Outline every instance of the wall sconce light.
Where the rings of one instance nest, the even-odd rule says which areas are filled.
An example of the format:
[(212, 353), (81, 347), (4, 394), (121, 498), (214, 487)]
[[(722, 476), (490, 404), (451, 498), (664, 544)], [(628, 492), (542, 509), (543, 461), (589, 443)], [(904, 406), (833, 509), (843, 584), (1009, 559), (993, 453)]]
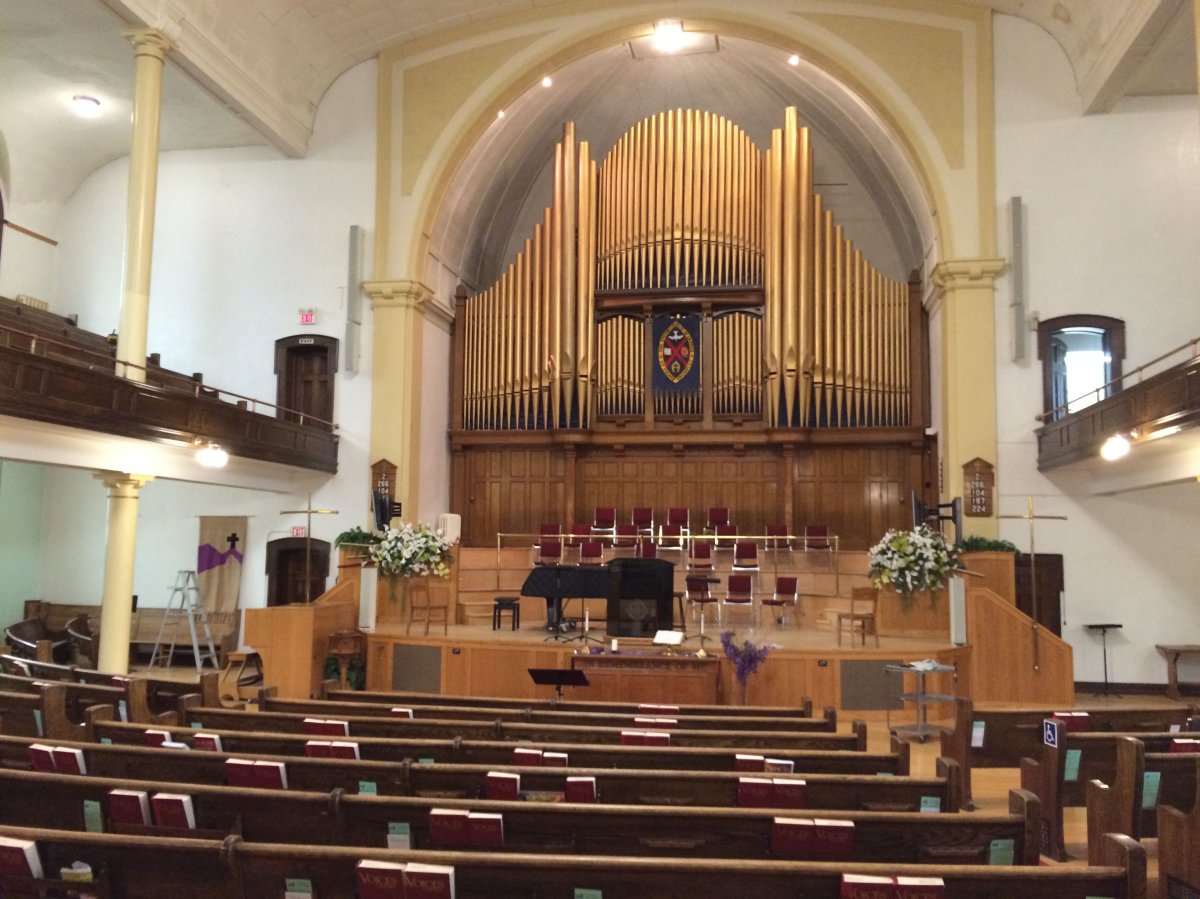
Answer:
[(1114, 434), (1105, 441), (1100, 450), (1101, 457), (1107, 461), (1115, 461), (1124, 457), (1130, 452), (1131, 445), (1129, 439), (1123, 434)]
[(89, 119), (98, 118), (101, 114), (101, 104), (99, 100), (91, 96), (81, 94), (72, 96), (71, 107), (75, 114), (80, 117)]
[(223, 468), (227, 465), (229, 457), (228, 453), (217, 444), (211, 441), (199, 448), (196, 453), (196, 460), (201, 466), (212, 468)]

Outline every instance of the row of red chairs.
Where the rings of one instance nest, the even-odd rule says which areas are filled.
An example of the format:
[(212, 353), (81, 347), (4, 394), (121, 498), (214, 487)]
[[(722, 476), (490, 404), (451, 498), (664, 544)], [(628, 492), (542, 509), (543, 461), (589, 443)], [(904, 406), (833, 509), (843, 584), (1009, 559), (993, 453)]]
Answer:
[[(668, 520), (658, 528), (658, 544), (664, 549), (686, 549), (698, 544), (718, 549), (736, 548), (739, 534), (736, 526), (727, 521), (715, 525), (708, 531), (712, 539), (694, 537), (684, 525)], [(562, 537), (568, 547), (579, 547), (586, 539), (605, 536), (615, 548), (635, 548), (639, 540), (654, 537), (652, 515), (648, 529), (634, 521), (614, 524), (609, 528), (577, 523)], [(806, 524), (801, 535), (792, 535), (785, 524), (768, 524), (765, 529), (765, 549), (794, 549), (797, 538), (803, 550), (828, 551), (833, 547), (828, 528), (825, 524)], [(543, 523), (538, 530), (540, 538), (557, 538), (564, 534), (558, 523)], [(727, 512), (724, 508), (710, 511)]]
[[(727, 579), (723, 596), (718, 596), (713, 588), (720, 580), (707, 575), (692, 574), (686, 575), (684, 597), (694, 612), (699, 609), (700, 619), (703, 624), (706, 608), (711, 605), (715, 606), (718, 626), (723, 623), (722, 609), (727, 606), (749, 608), (752, 625), (756, 625), (756, 611), (754, 607), (754, 580), (752, 575), (743, 573), (732, 573)], [(788, 613), (795, 610), (797, 603), (797, 578), (793, 576), (776, 576), (774, 593), (760, 598), (759, 604), (774, 610), (773, 618), (780, 624), (784, 623)]]

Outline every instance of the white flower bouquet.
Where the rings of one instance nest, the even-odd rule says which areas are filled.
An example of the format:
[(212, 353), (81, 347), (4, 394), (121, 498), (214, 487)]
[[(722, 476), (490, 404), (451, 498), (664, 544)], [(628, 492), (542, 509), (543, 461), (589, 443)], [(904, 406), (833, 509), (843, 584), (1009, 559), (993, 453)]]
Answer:
[(381, 575), (400, 575), (406, 577), (416, 575), (434, 575), (445, 578), (449, 577), (450, 547), (432, 528), (422, 523), (405, 523), (398, 529), (388, 528), (380, 542), (370, 547), (370, 555)]
[(921, 591), (929, 591), (931, 606), (936, 605), (937, 590), (943, 586), (951, 573), (965, 568), (955, 547), (947, 545), (941, 534), (927, 526), (923, 525), (913, 530), (889, 530), (878, 543), (869, 550), (869, 576), (877, 587), (893, 586), (900, 596), (902, 609), (906, 611), (911, 607), (913, 595)]

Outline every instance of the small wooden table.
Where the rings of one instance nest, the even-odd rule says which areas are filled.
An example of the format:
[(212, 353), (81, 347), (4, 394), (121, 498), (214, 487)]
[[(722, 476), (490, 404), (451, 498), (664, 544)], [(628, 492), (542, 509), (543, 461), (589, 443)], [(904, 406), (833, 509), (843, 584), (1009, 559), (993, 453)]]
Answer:
[(1200, 645), (1157, 645), (1156, 648), (1165, 656), (1168, 666), (1168, 685), (1166, 691), (1167, 697), (1176, 700), (1182, 700), (1182, 695), (1179, 688), (1178, 673), (1178, 663), (1181, 657), (1192, 656), (1200, 656)]

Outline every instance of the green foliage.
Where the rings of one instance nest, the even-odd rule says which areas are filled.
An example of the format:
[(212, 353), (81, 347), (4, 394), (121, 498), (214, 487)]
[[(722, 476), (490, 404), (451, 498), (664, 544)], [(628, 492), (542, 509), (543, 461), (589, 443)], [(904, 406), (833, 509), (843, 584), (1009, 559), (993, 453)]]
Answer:
[(360, 527), (356, 526), (340, 533), (335, 539), (334, 544), (335, 548), (342, 544), (363, 545), (373, 545), (379, 543), (382, 539), (379, 535), (365, 530)]
[(989, 538), (977, 535), (969, 535), (962, 541), (960, 549), (964, 552), (1011, 552), (1019, 555), (1019, 550), (1016, 545), (1006, 540)]

